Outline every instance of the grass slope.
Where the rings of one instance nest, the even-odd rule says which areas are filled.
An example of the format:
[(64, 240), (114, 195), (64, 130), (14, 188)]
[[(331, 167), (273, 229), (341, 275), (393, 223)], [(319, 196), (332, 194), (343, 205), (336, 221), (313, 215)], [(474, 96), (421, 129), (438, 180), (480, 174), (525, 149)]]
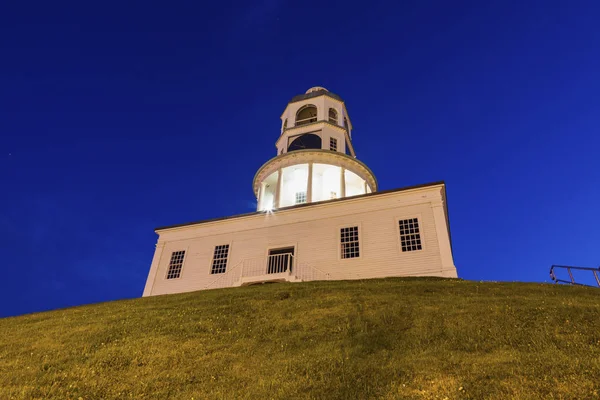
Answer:
[(206, 399), (291, 399), (496, 399), (517, 398), (521, 399), (600, 398), (600, 291), (590, 288), (518, 283), (485, 283), (456, 280), (416, 278), (339, 282), (319, 282), (296, 284), (277, 284), (208, 291), (105, 303), (10, 318), (0, 319), (0, 399)]

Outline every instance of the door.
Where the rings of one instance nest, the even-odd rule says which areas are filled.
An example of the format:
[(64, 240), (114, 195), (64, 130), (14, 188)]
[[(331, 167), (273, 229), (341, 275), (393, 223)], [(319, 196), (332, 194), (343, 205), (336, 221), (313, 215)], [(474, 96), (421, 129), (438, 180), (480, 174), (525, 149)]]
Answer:
[(293, 263), (294, 257), (294, 247), (285, 247), (287, 248), (270, 249), (268, 259), (267, 274), (288, 272), (292, 270)]

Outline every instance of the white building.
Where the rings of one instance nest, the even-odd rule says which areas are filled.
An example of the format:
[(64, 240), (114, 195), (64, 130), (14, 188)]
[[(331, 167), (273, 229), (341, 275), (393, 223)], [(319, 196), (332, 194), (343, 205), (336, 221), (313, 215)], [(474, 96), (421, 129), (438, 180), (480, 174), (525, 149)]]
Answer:
[(314, 87), (290, 101), (281, 117), (282, 123), (281, 133), (276, 143), (277, 155), (262, 166), (255, 175), (253, 186), (258, 205), (256, 212), (216, 219), (157, 228), (158, 240), (143, 296), (200, 290), (274, 281), (292, 281), (358, 279), (400, 276), (426, 276), (457, 277), (453, 260), (444, 182), (440, 182), (379, 192), (375, 177), (368, 167), (357, 159), (352, 144), (352, 124), (343, 99), (321, 87)]

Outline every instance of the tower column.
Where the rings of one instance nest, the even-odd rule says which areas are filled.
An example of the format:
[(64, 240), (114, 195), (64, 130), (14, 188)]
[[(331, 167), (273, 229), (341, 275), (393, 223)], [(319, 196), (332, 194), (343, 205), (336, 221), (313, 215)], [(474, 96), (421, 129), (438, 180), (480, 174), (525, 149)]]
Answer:
[(343, 198), (346, 197), (346, 193), (345, 176), (345, 168), (341, 167), (340, 168), (340, 186), (341, 196), (339, 197)]
[(262, 182), (259, 190), (258, 199), (258, 209), (259, 211), (264, 209), (264, 198), (265, 194), (266, 184), (265, 182)]
[(307, 191), (306, 189), (307, 196), (307, 202), (310, 203), (313, 201), (312, 196), (312, 183), (313, 167), (313, 163), (309, 161), (308, 167)]
[(282, 170), (283, 169), (279, 168), (277, 174), (278, 172), (274, 201), (274, 209), (279, 209), (280, 207), (281, 192), (282, 182)]

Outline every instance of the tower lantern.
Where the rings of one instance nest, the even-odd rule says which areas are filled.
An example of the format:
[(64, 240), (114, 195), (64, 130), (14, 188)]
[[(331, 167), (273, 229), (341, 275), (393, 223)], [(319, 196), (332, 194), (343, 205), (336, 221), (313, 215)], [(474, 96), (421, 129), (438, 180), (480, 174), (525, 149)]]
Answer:
[(365, 164), (357, 160), (352, 141), (352, 125), (344, 101), (337, 95), (322, 87), (312, 87), (304, 94), (293, 97), (287, 105), (281, 117), (281, 133), (275, 144), (278, 154), (262, 166), (255, 175), (253, 187), (257, 200), (257, 211), (267, 211), (304, 203), (318, 202), (370, 193), (377, 191), (377, 182), (374, 175)]

